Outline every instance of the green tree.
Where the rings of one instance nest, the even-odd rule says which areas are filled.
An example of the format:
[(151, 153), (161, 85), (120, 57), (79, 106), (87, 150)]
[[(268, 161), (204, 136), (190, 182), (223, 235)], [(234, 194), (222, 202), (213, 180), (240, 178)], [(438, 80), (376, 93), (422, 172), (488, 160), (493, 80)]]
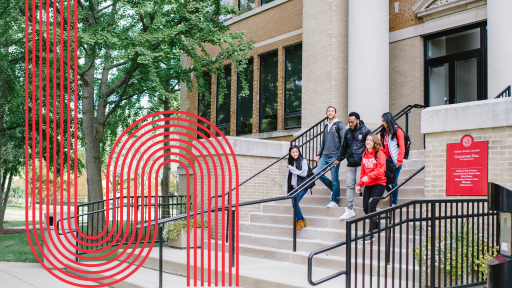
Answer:
[[(185, 83), (189, 89), (193, 88), (193, 75), (198, 76), (211, 73), (222, 73), (221, 68), (226, 60), (230, 60), (242, 69), (253, 43), (244, 42), (243, 32), (230, 32), (228, 27), (218, 19), (224, 15), (235, 14), (239, 11), (235, 6), (222, 5), (220, 0), (165, 0), (161, 1), (143, 0), (118, 0), (110, 1), (96, 0), (84, 1), (78, 0), (78, 21), (77, 31), (79, 46), (78, 63), (82, 63), (75, 72), (78, 76), (80, 88), (79, 94), (83, 135), (81, 139), (86, 152), (86, 163), (88, 194), (88, 201), (97, 201), (103, 199), (102, 190), (101, 171), (102, 163), (117, 138), (119, 131), (125, 128), (145, 111), (140, 102), (143, 97), (159, 96), (164, 99), (170, 97), (177, 83)], [(206, 85), (202, 77), (196, 77), (199, 91), (205, 90)], [(182, 65), (182, 59), (189, 59), (190, 65), (186, 66)], [(207, 52), (215, 49), (215, 56)], [(91, 225), (101, 225), (95, 221)]]
[(7, 0), (0, 2), (0, 229), (3, 229), (3, 222), (13, 176), (18, 176), (24, 160), (23, 144), (24, 108), (24, 95), (22, 74), (20, 73), (24, 67), (22, 62), (23, 56), (23, 49), (19, 49), (24, 42), (23, 22), (16, 5), (18, 1)]

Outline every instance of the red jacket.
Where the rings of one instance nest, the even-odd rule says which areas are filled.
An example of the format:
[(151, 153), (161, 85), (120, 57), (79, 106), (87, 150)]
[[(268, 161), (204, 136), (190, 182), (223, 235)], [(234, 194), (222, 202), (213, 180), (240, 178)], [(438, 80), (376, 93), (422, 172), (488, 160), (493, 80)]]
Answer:
[[(405, 153), (405, 140), (404, 133), (402, 129), (398, 129), (397, 132), (398, 147), (399, 149), (397, 159), (397, 163), (395, 163), (395, 167), (396, 165), (397, 164), (402, 165)], [(388, 148), (387, 137), (388, 133), (385, 133), (384, 139), (381, 139), (382, 143), (382, 146), (381, 151), (383, 151), (388, 158), (392, 158), (390, 152)]]
[(360, 179), (367, 175), (368, 179), (369, 180), (365, 183), (361, 181), (361, 179), (358, 184), (359, 187), (376, 185), (377, 184), (386, 185), (385, 171), (386, 169), (386, 155), (381, 151), (378, 152), (377, 157), (377, 161), (375, 161), (375, 150), (370, 151), (366, 150), (363, 154), (361, 165)]

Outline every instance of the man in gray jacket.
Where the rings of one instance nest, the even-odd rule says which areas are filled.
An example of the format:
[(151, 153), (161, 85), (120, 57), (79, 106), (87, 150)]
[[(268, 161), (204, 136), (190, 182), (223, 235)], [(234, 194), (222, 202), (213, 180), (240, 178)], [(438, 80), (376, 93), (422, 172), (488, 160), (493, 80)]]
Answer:
[(333, 161), (335, 166), (330, 170), (331, 176), (331, 180), (324, 175), (319, 178), (332, 192), (330, 201), (326, 208), (338, 207), (338, 205), (340, 194), (339, 169), (339, 163), (342, 158), (339, 158), (343, 141), (345, 131), (345, 127), (341, 121), (336, 118), (336, 108), (330, 105), (325, 112), (328, 118), (328, 123), (324, 126), (323, 138), (319, 153), (315, 159), (318, 163), (316, 171), (319, 171)]

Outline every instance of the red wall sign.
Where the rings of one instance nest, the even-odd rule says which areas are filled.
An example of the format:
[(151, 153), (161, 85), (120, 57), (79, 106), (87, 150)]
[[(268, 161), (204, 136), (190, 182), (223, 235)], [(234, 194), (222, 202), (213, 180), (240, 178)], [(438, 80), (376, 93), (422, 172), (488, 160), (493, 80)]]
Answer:
[(453, 143), (447, 144), (446, 187), (446, 195), (483, 196), (487, 196), (488, 172), (488, 141), (484, 141), (474, 142), (472, 135), (464, 135), (459, 143)]

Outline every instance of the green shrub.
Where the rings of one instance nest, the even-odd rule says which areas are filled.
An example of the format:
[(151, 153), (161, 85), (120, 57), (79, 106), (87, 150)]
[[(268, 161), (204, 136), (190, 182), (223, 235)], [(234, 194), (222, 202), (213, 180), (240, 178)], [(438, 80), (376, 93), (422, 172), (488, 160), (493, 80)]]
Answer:
[[(465, 220), (457, 227), (458, 223), (453, 223), (452, 227), (444, 227), (440, 230), (446, 229), (446, 240), (443, 233), (435, 235), (434, 239), (429, 236), (425, 244), (421, 245), (421, 254), (420, 251), (420, 246), (415, 247), (412, 252), (417, 264), (420, 269), (428, 269), (426, 267), (420, 267), (420, 258), (423, 266), (424, 266), (428, 257), (429, 264), (434, 261), (436, 269), (436, 279), (444, 274), (443, 270), (445, 271), (448, 278), (450, 274), (453, 280), (465, 278), (466, 274), (470, 275), (474, 272), (478, 272), (481, 277), (482, 275), (484, 280), (487, 278), (487, 262), (497, 254), (498, 247), (489, 243), (485, 235), (474, 235), (472, 228), (469, 228)], [(433, 255), (431, 249), (432, 241), (434, 241), (435, 250)], [(428, 248), (428, 254), (427, 256), (427, 246)]]
[(8, 204), (19, 205), (24, 205), (25, 201), (25, 191), (24, 187), (20, 185), (13, 185), (11, 188), (9, 195), (8, 202)]
[[(174, 240), (178, 239), (178, 236), (181, 231), (187, 227), (187, 220), (185, 219), (180, 219), (180, 220), (169, 222), (164, 225), (163, 235), (162, 235), (164, 240), (167, 241), (170, 239)], [(193, 218), (190, 218), (190, 228), (192, 231), (193, 227)], [(201, 228), (201, 222), (199, 219), (197, 222), (197, 228)], [(207, 228), (208, 227), (208, 223), (209, 222), (205, 221), (204, 222), (203, 228)]]

